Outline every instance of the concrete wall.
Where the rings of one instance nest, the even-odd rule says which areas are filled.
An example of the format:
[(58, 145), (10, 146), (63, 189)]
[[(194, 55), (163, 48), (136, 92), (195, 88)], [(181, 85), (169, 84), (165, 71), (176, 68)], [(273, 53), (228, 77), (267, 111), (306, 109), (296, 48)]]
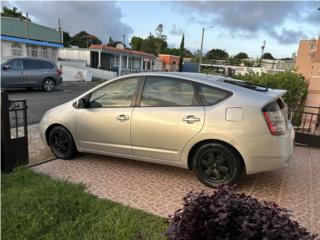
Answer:
[(117, 73), (109, 71), (92, 68), (83, 66), (84, 65), (80, 63), (78, 64), (76, 63), (59, 61), (57, 65), (58, 65), (62, 72), (63, 81), (92, 81), (93, 78), (108, 80), (113, 78), (117, 76)]
[(82, 61), (86, 62), (86, 65), (89, 66), (91, 65), (90, 60), (91, 62), (90, 54), (90, 50), (86, 49), (74, 48), (60, 48), (58, 52), (58, 58), (60, 58), (64, 60), (70, 60), (70, 62)]

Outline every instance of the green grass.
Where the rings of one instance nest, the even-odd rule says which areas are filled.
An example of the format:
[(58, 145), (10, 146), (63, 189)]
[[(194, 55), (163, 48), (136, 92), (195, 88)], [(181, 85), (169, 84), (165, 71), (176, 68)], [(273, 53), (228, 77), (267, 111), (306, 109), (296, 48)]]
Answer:
[(19, 169), (8, 175), (2, 174), (1, 215), (1, 233), (2, 239), (60, 239), (125, 239), (164, 239), (164, 233), (167, 227), (164, 219), (159, 217), (106, 200), (100, 199), (84, 191), (84, 187), (59, 180), (24, 169)]

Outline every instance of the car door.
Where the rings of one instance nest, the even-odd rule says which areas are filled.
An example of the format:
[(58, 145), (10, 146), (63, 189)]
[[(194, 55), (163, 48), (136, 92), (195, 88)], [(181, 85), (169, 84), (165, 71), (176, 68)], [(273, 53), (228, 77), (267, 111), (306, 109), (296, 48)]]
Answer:
[(79, 147), (90, 152), (105, 153), (112, 153), (128, 155), (132, 155), (131, 140), (130, 132), (132, 112), (139, 81), (139, 78), (127, 78), (125, 79), (117, 80), (110, 83), (89, 94), (88, 99), (87, 107), (79, 109), (76, 118), (76, 133)]
[(2, 66), (1, 75), (1, 86), (5, 88), (12, 88), (21, 86), (21, 85), (23, 78), (23, 64), (21, 59), (16, 59), (9, 61)]
[(44, 72), (42, 62), (41, 60), (33, 59), (24, 59), (23, 62), (23, 70), (24, 84), (27, 86), (32, 86), (36, 87), (41, 86), (42, 82), (44, 79)]
[(199, 104), (199, 100), (196, 93), (194, 84), (190, 81), (172, 78), (162, 77), (147, 77), (145, 80), (139, 107), (134, 108), (132, 116), (131, 131), (132, 146), (134, 154), (140, 157), (144, 157), (168, 161), (179, 161), (181, 152), (188, 141), (198, 133), (200, 132), (203, 126), (205, 116), (204, 111), (204, 107)]

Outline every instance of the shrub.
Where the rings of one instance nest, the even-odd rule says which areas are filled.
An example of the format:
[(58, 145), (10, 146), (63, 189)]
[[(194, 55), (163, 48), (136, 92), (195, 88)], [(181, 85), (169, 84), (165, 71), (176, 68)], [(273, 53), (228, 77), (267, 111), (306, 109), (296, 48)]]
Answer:
[(220, 240), (224, 239), (235, 240), (239, 239), (271, 240), (275, 239), (296, 240), (298, 239), (303, 240), (316, 239), (316, 236), (309, 233), (295, 221), (291, 220), (287, 210), (279, 207), (274, 203), (265, 202), (261, 202), (250, 196), (240, 193), (236, 193), (225, 187), (222, 187), (212, 193), (207, 193), (203, 192), (197, 193), (190, 192), (184, 199), (184, 204), (183, 209), (177, 210), (169, 219), (170, 225), (166, 233), (168, 239), (183, 240), (191, 240), (195, 239), (208, 240)]
[(291, 109), (295, 108), (299, 106), (306, 99), (308, 87), (308, 83), (307, 83), (302, 75), (292, 72), (281, 72), (274, 74), (266, 74), (264, 73), (260, 75), (256, 74), (248, 74), (243, 76), (241, 75), (234, 75), (233, 78), (234, 78), (250, 82), (264, 85), (270, 88), (279, 89), (283, 89), (287, 90), (287, 94), (283, 97), (286, 102)]

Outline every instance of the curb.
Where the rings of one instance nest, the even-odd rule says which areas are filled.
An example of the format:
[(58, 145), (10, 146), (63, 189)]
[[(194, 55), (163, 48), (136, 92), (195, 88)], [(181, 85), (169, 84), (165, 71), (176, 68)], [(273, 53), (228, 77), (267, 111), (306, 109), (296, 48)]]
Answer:
[(54, 157), (47, 159), (33, 164), (25, 166), (28, 168), (31, 168), (36, 166), (44, 164), (55, 160), (58, 160), (58, 158)]

